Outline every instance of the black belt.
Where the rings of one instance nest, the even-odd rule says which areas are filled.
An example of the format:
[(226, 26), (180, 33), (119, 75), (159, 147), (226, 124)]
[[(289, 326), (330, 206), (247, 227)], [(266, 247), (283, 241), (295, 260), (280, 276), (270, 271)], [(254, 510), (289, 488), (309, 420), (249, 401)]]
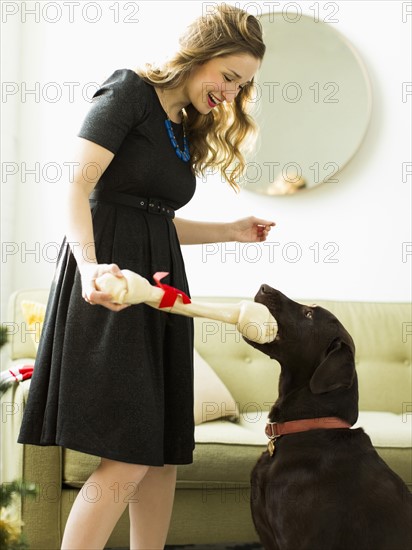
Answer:
[(89, 196), (89, 201), (97, 201), (113, 203), (143, 209), (150, 213), (164, 215), (171, 218), (175, 218), (175, 211), (168, 205), (159, 199), (153, 198), (144, 198), (133, 195), (111, 191), (104, 191), (94, 189)]

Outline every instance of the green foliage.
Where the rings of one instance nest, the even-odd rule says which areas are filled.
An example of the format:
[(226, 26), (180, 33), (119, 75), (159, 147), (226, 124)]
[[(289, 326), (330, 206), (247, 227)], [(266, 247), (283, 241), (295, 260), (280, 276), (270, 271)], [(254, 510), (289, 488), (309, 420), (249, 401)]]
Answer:
[(34, 483), (26, 484), (22, 482), (15, 481), (7, 483), (7, 482), (2, 483), (0, 489), (0, 506), (1, 508), (9, 506), (11, 503), (14, 495), (20, 495), (21, 497), (32, 496), (36, 496), (37, 492), (37, 489)]
[(7, 343), (7, 337), (8, 339), (7, 331), (7, 327), (5, 326), (0, 326), (0, 348)]
[(13, 383), (13, 381), (8, 381), (0, 380), (0, 396), (4, 394)]
[(18, 495), (22, 497), (29, 496), (33, 496), (37, 495), (37, 487), (33, 484), (25, 484), (17, 481), (7, 483), (2, 483), (0, 487), (0, 507), (1, 511), (0, 522), (0, 548), (3, 550), (27, 550), (29, 547), (21, 531), (21, 524), (17, 517), (13, 517), (13, 513), (10, 509), (13, 503), (13, 499)]
[[(17, 481), (14, 481), (9, 483), (5, 482), (0, 485), (0, 550), (28, 550), (29, 546), (26, 541), (24, 536), (21, 532), (21, 523), (13, 505), (16, 497), (36, 496), (38, 491), (35, 484), (29, 484)], [(0, 348), (7, 343), (7, 328), (4, 326), (0, 326)], [(14, 382), (0, 380), (0, 395), (3, 395)]]
[[(7, 331), (7, 327), (1, 324), (0, 329), (0, 348), (7, 343), (8, 336)], [(0, 380), (0, 396), (2, 396), (13, 383), (13, 381), (9, 382), (3, 381), (5, 380)], [(0, 544), (0, 549), (2, 549), (2, 547)]]

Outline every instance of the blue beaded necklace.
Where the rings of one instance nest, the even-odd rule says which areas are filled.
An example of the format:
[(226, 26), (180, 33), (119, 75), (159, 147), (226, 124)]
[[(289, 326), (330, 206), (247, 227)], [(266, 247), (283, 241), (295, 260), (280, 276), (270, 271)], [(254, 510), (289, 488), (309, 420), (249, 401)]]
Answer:
[[(176, 155), (184, 162), (188, 162), (190, 160), (190, 156), (188, 140), (186, 133), (184, 118), (182, 114), (183, 135), (184, 133), (183, 140), (183, 151), (180, 149), (173, 131), (172, 124), (167, 110), (165, 106), (165, 110), (168, 118), (164, 121), (167, 132), (172, 145), (174, 147)], [(162, 88), (162, 94), (164, 91)]]
[(183, 141), (184, 146), (183, 151), (180, 149), (174, 134), (170, 119), (169, 118), (164, 121), (170, 140), (172, 145), (175, 149), (176, 154), (182, 161), (187, 162), (190, 160), (190, 155), (187, 136), (186, 135), (184, 121), (183, 124), (183, 130), (184, 134)]

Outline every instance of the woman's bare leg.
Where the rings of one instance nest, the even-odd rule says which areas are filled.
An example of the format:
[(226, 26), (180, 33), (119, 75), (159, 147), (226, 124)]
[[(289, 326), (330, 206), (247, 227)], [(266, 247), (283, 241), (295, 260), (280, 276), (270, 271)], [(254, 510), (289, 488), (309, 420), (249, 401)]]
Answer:
[(112, 531), (121, 515), (131, 499), (138, 493), (138, 485), (149, 470), (149, 466), (120, 462), (102, 458), (101, 463), (89, 478), (78, 495), (73, 505), (66, 525), (61, 548), (63, 550), (94, 550), (103, 549)]
[(130, 528), (130, 550), (160, 550), (164, 548), (169, 528), (173, 505), (176, 480), (176, 466), (170, 465), (166, 465), (163, 467), (151, 467), (139, 486), (136, 498), (129, 501)]

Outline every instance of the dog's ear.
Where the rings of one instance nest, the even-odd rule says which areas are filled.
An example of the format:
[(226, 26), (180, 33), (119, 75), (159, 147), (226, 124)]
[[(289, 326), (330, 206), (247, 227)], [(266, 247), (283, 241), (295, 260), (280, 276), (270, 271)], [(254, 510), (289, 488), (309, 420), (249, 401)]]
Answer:
[(346, 343), (337, 338), (332, 344), (329, 349), (326, 357), (314, 372), (310, 381), (310, 388), (312, 393), (319, 394), (329, 392), (341, 388), (351, 388), (355, 377), (355, 368), (354, 355), (352, 350)]

